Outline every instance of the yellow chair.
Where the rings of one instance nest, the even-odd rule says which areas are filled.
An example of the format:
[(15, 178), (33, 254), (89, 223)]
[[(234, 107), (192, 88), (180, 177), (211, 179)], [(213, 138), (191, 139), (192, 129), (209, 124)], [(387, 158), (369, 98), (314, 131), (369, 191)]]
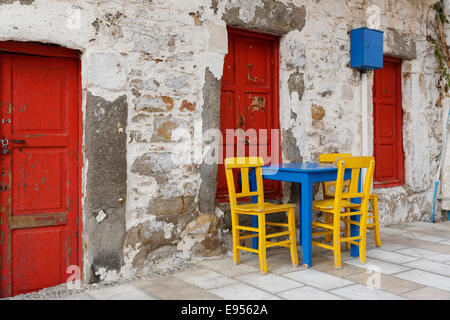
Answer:
[[(352, 156), (352, 154), (346, 153), (339, 154), (337, 153), (333, 154), (329, 153), (319, 155), (319, 163), (332, 163), (334, 164), (339, 157), (347, 157)], [(329, 199), (334, 198), (334, 191), (336, 184), (335, 180), (330, 182), (323, 182), (322, 187), (324, 199)], [(333, 215), (324, 212), (324, 221), (329, 224)], [(326, 242), (331, 242), (332, 231), (330, 230), (327, 232), (325, 232), (325, 238)], [(344, 217), (343, 220), (345, 224), (345, 229), (347, 234), (349, 227), (349, 217)], [(349, 180), (344, 180), (344, 188), (349, 186)], [(350, 246), (348, 243), (347, 247), (350, 248)]]
[[(352, 244), (359, 246), (359, 250), (360, 260), (363, 265), (366, 261), (366, 239), (367, 217), (369, 198), (375, 163), (374, 157), (344, 157), (337, 160), (338, 171), (335, 188), (334, 199), (326, 199), (313, 201), (313, 209), (326, 213), (330, 213), (332, 218), (330, 223), (312, 222), (313, 228), (321, 228), (327, 231), (331, 230), (333, 243), (331, 245), (316, 241), (312, 241), (313, 246), (314, 245), (334, 251), (334, 260), (336, 269), (341, 267), (341, 242)], [(350, 219), (348, 223), (359, 226), (359, 235), (355, 236), (350, 236), (350, 228), (346, 228), (345, 236), (341, 237), (341, 229), (340, 225), (342, 217), (346, 219), (356, 215), (361, 216), (359, 222)], [(358, 186), (360, 171), (363, 167), (367, 169), (362, 192), (358, 192)], [(351, 169), (351, 177), (349, 187), (346, 192), (343, 191), (344, 183), (344, 174), (346, 169)], [(313, 232), (312, 236), (323, 235), (325, 232)], [(350, 200), (359, 198), (362, 203), (354, 203)]]
[[(261, 157), (241, 157), (237, 158), (225, 158), (225, 168), (230, 201), (232, 224), (233, 250), (233, 259), (235, 264), (240, 264), (240, 249), (259, 254), (260, 268), (265, 275), (267, 273), (266, 250), (269, 247), (278, 246), (290, 248), (291, 258), (294, 267), (298, 266), (298, 262), (295, 229), (295, 204), (286, 204), (278, 205), (264, 202), (264, 196), (262, 172), (263, 160)], [(266, 222), (266, 215), (272, 213), (277, 213), (280, 212), (287, 212), (288, 223), (282, 223)], [(258, 217), (258, 227), (243, 226), (239, 225), (239, 215), (250, 215)], [(257, 249), (241, 246), (241, 240), (250, 239), (248, 238), (259, 237), (259, 244)], [(256, 170), (256, 191), (250, 191), (249, 184), (249, 171), (252, 167)], [(239, 169), (242, 183), (241, 192), (236, 193), (233, 169)], [(266, 225), (289, 228), (287, 231), (266, 234)], [(257, 196), (259, 202), (248, 204), (238, 204), (236, 199)], [(270, 241), (266, 239), (287, 235), (289, 239), (276, 242)], [(251, 234), (241, 235), (241, 230), (251, 232)]]
[[(378, 205), (378, 194), (371, 193), (369, 197), (369, 202), (371, 202), (371, 206), (369, 206), (368, 215), (368, 219), (372, 219), (371, 223), (367, 222), (367, 229), (374, 231), (375, 243), (377, 247), (381, 246), (380, 228), (379, 224)], [(349, 153), (326, 153), (319, 156), (319, 163), (335, 163), (338, 158), (343, 157), (348, 157), (353, 155)], [(323, 190), (324, 198), (334, 198), (334, 192), (329, 189), (335, 186), (335, 182), (323, 182)], [(331, 239), (331, 234), (326, 234), (326, 240), (328, 243)], [(325, 215), (326, 222), (329, 222), (330, 215)], [(348, 221), (344, 221), (346, 228), (349, 228)], [(344, 187), (348, 185), (349, 181), (348, 180), (344, 182)]]

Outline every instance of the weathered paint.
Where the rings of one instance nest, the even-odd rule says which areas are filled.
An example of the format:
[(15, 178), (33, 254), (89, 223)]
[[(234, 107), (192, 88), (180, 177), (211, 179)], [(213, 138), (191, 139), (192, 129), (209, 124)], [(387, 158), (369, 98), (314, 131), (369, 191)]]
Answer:
[[(76, 222), (79, 214), (78, 201), (78, 173), (77, 162), (78, 142), (79, 86), (78, 52), (70, 51), (70, 59), (60, 57), (61, 51), (55, 49), (55, 54), (47, 47), (34, 44), (29, 46), (12, 42), (1, 43), (0, 61), (2, 72), (2, 85), (1, 100), (12, 101), (2, 106), (2, 117), (12, 119), (2, 126), (2, 136), (10, 141), (5, 148), (9, 153), (2, 155), (1, 165), (9, 182), (4, 184), (1, 201), (8, 204), (5, 223), (1, 226), (5, 238), (2, 242), (1, 295), (5, 296), (29, 292), (64, 282), (66, 277), (65, 269), (70, 265), (78, 265), (78, 227)], [(8, 52), (27, 54), (16, 55)]]
[[(125, 236), (125, 203), (120, 199), (126, 199), (127, 193), (126, 135), (128, 108), (126, 101), (126, 96), (122, 96), (111, 102), (88, 92), (86, 104), (86, 127), (85, 140), (86, 156), (89, 161), (89, 165), (87, 173), (85, 207), (85, 231), (87, 231), (87, 244), (88, 261), (91, 270), (89, 280), (93, 282), (99, 279), (98, 273), (100, 269), (113, 270), (119, 271), (123, 262), (122, 252)], [(100, 224), (96, 219), (100, 211), (104, 211), (107, 216)]]

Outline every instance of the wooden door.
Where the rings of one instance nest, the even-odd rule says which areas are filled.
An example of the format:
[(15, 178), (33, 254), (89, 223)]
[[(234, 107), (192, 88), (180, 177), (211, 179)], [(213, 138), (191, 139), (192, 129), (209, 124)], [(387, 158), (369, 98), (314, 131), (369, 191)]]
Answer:
[(1, 297), (30, 292), (65, 282), (67, 266), (79, 264), (79, 206), (78, 197), (79, 183), (78, 179), (79, 71), (78, 59), (63, 57), (53, 57), (0, 52), (0, 93), (1, 109), (0, 138), (7, 139), (6, 155), (0, 149), (1, 223), (1, 272), (0, 285)]
[(374, 177), (374, 187), (388, 187), (402, 185), (404, 181), (404, 176), (402, 126), (401, 72), (401, 60), (390, 58), (384, 57), (383, 68), (374, 72), (373, 100), (374, 142), (374, 155), (376, 163)]
[[(271, 163), (271, 157), (277, 163), (281, 163), (280, 135), (275, 135), (272, 142), (271, 130), (279, 130), (278, 66), (278, 38), (273, 36), (228, 28), (228, 53), (225, 57), (221, 91), (220, 119), (222, 136), (220, 160), (225, 158), (227, 145), (234, 147), (234, 157), (238, 154), (237, 144), (243, 143), (245, 151), (245, 156), (263, 156), (266, 165)], [(218, 173), (218, 179), (217, 196), (220, 201), (227, 201), (228, 194), (224, 166), (219, 164)], [(281, 196), (281, 183), (268, 179), (264, 184), (266, 198), (277, 198)], [(243, 141), (238, 141), (238, 137), (227, 134), (227, 129), (241, 129), (248, 134)], [(261, 153), (261, 148), (267, 151)], [(266, 130), (266, 134), (261, 130)]]

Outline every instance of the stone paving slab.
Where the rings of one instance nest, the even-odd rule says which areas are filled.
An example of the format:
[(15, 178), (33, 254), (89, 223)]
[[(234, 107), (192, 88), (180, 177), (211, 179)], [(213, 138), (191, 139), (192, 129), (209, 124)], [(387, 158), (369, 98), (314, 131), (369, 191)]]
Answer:
[(450, 261), (450, 254), (446, 254), (438, 253), (434, 251), (425, 249), (415, 248), (406, 248), (408, 249), (403, 249), (396, 251), (398, 253), (411, 256), (428, 260), (437, 262), (441, 262), (445, 263)]
[(322, 290), (313, 287), (307, 286), (297, 288), (293, 289), (279, 293), (282, 298), (290, 300), (311, 300), (309, 299), (318, 300), (344, 300), (343, 298)]
[(418, 258), (414, 256), (400, 254), (399, 251), (395, 252), (387, 251), (382, 249), (376, 248), (378, 249), (372, 249), (367, 251), (366, 253), (367, 257), (375, 258), (376, 259), (385, 261), (396, 264), (402, 264), (413, 261), (418, 260)]
[(421, 240), (410, 238), (402, 237), (401, 234), (396, 236), (394, 235), (387, 235), (381, 234), (382, 241), (385, 240), (396, 243), (402, 244), (408, 247), (412, 247), (417, 248), (428, 250), (445, 254), (450, 254), (450, 246), (445, 244), (442, 242), (434, 242)]
[(450, 278), (445, 276), (439, 275), (429, 272), (415, 269), (415, 270), (406, 271), (396, 274), (396, 277), (407, 280), (422, 284), (427, 286), (439, 289), (450, 292)]
[(332, 293), (345, 298), (353, 300), (403, 300), (407, 299), (398, 295), (392, 294), (385, 291), (368, 287), (361, 284), (356, 284), (340, 288), (329, 291)]
[(404, 265), (409, 267), (426, 271), (442, 275), (448, 277), (450, 277), (450, 268), (448, 264), (440, 263), (423, 259), (422, 259), (414, 261), (404, 264)]
[(360, 259), (358, 258), (353, 258), (345, 261), (345, 263), (368, 270), (376, 270), (384, 274), (393, 274), (404, 271), (410, 270), (411, 268), (401, 265), (389, 262), (383, 260), (375, 259), (367, 257), (366, 260), (366, 264), (361, 264)]
[(189, 283), (203, 289), (211, 289), (239, 283), (238, 281), (217, 272), (209, 270), (204, 268), (199, 269), (191, 270), (177, 274), (174, 276), (181, 280)]
[(333, 261), (331, 256), (331, 258), (317, 258), (313, 260), (313, 264), (311, 269), (315, 270), (340, 277), (346, 277), (346, 276), (363, 272), (367, 271), (363, 268), (345, 263), (342, 263), (342, 267), (340, 269), (336, 269)]
[(412, 300), (450, 300), (450, 293), (449, 293), (445, 291), (430, 287), (425, 287), (405, 293), (402, 295), (405, 297)]
[(271, 293), (276, 293), (284, 291), (298, 287), (303, 286), (303, 284), (291, 280), (273, 273), (268, 273), (270, 274), (263, 275), (259, 273), (252, 273), (236, 277), (235, 279), (258, 288), (267, 291)]
[(383, 241), (382, 244), (382, 249), (385, 250), (390, 251), (394, 251), (402, 249), (409, 248), (407, 247), (409, 246), (398, 243), (387, 241)]
[(184, 281), (171, 275), (160, 278), (156, 278), (137, 281), (130, 283), (147, 294), (157, 299), (166, 300), (212, 300), (220, 298), (198, 287)]
[(209, 290), (212, 293), (226, 300), (280, 300), (281, 298), (264, 291), (248, 285), (243, 283), (238, 283), (231, 285)]
[(380, 289), (387, 292), (395, 294), (400, 294), (421, 288), (424, 286), (415, 282), (414, 282), (401, 279), (394, 276), (382, 274), (378, 275), (372, 272), (366, 272), (350, 275), (345, 278), (354, 282)]
[(302, 270), (285, 274), (285, 278), (286, 277), (293, 280), (298, 281), (317, 288), (324, 290), (328, 290), (348, 285), (352, 284), (353, 282), (340, 277), (335, 276), (311, 269), (306, 270)]
[(72, 295), (61, 298), (61, 300), (95, 300), (94, 298), (89, 295), (85, 293), (80, 293), (82, 294), (73, 295), (72, 297)]
[(154, 298), (130, 284), (123, 284), (120, 285), (103, 288), (96, 290), (90, 290), (85, 293), (97, 300), (154, 300)]

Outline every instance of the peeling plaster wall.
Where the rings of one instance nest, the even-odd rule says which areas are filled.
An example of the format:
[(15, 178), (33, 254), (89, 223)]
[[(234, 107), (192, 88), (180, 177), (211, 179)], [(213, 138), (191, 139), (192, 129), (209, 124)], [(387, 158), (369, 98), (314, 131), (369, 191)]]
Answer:
[[(442, 209), (450, 212), (450, 139), (447, 134), (447, 140), (446, 145), (444, 149), (446, 150), (443, 159), (442, 167), (441, 172), (441, 194), (444, 199), (442, 202)], [(446, 95), (442, 102), (443, 109), (442, 112), (442, 132), (445, 132), (446, 123), (450, 107), (450, 102), (449, 95)], [(450, 13), (450, 0), (443, 0), (443, 10), (447, 17)], [(444, 28), (446, 42), (450, 44), (450, 25), (445, 23)]]
[[(215, 140), (202, 141), (201, 136), (205, 130), (219, 126), (220, 83), (224, 57), (228, 50), (226, 25), (280, 35), (280, 116), (283, 162), (317, 160), (319, 154), (326, 152), (361, 153), (361, 77), (359, 72), (349, 68), (349, 29), (365, 26), (367, 5), (376, 4), (381, 8), (381, 27), (385, 31), (385, 54), (403, 59), (402, 78), (404, 120), (403, 127), (405, 158), (405, 186), (379, 190), (381, 222), (385, 225), (404, 221), (428, 219), (431, 206), (433, 174), (436, 170), (441, 128), (441, 113), (434, 105), (439, 96), (435, 87), (437, 79), (437, 64), (425, 37), (428, 8), (419, 1), (365, 0), (348, 1), (322, 0), (136, 0), (122, 1), (0, 0), (0, 40), (33, 41), (56, 44), (81, 51), (83, 100), (83, 234), (84, 278), (90, 282), (145, 272), (160, 258), (176, 255), (187, 258), (213, 256), (227, 251), (223, 228), (223, 213), (215, 207), (216, 167), (206, 165), (198, 151), (203, 146), (214, 146)], [(295, 191), (285, 182), (283, 200), (296, 199)], [(102, 162), (112, 170), (118, 170), (117, 175), (99, 170)], [(102, 143), (111, 143), (111, 152), (101, 153)], [(369, 72), (369, 94), (373, 83), (373, 73)], [(96, 125), (102, 134), (96, 140)], [(105, 256), (104, 249), (112, 254)]]

